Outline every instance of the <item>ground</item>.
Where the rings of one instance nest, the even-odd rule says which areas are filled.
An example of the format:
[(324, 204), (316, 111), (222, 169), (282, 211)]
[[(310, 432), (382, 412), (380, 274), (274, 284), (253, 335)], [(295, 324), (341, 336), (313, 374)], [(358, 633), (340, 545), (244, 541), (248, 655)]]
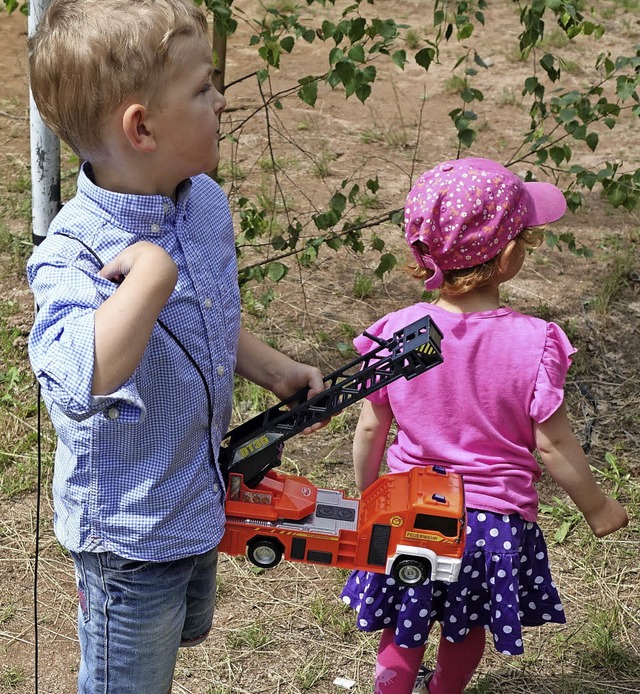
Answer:
[[(560, 323), (579, 349), (567, 386), (567, 402), (574, 426), (604, 486), (617, 493), (630, 510), (630, 528), (600, 542), (590, 537), (568, 501), (543, 477), (541, 523), (548, 536), (553, 570), (568, 612), (568, 625), (527, 631), (526, 656), (511, 660), (489, 651), (469, 689), (475, 694), (640, 692), (640, 636), (638, 500), (640, 409), (637, 372), (640, 366), (640, 274), (638, 213), (609, 207), (595, 188), (577, 214), (569, 214), (555, 228), (572, 234), (593, 253), (589, 258), (543, 247), (507, 287), (504, 299), (515, 307)], [(36, 652), (39, 689), (43, 694), (65, 694), (74, 691), (78, 652), (75, 634), (75, 592), (70, 560), (52, 535), (49, 468), (53, 440), (45, 421), (43, 435), (44, 476), (38, 551), (38, 642), (34, 633), (35, 523), (35, 389), (28, 379), (26, 340), (33, 316), (32, 300), (24, 279), (24, 262), (30, 245), (28, 107), (25, 17), (0, 13), (0, 220), (2, 269), (0, 273), (4, 351), (1, 359), (3, 436), (0, 454), (0, 692), (33, 692)], [(346, 178), (363, 184), (377, 175), (382, 191), (368, 210), (369, 217), (401, 207), (412, 177), (441, 159), (455, 157), (457, 143), (447, 113), (461, 105), (449, 59), (426, 75), (415, 63), (404, 70), (381, 65), (371, 98), (363, 105), (339, 91), (322, 90), (314, 110), (293, 98), (271, 114), (272, 141), (266, 141), (264, 115), (242, 123), (262, 102), (254, 80), (240, 81), (226, 92), (229, 109), (222, 128), (237, 139), (225, 141), (220, 173), (235, 210), (241, 196), (271, 204), (276, 212), (309, 217)], [(338, 601), (343, 571), (290, 564), (257, 574), (243, 558), (221, 558), (216, 626), (207, 644), (180, 654), (174, 688), (176, 694), (337, 692), (336, 677), (354, 681), (354, 691), (370, 693), (376, 638), (356, 632), (353, 616)], [(420, 290), (398, 268), (381, 280), (372, 276), (378, 256), (370, 250), (360, 254), (323, 250), (311, 270), (291, 265), (291, 273), (273, 289), (275, 297), (265, 316), (246, 294), (246, 317), (258, 333), (282, 349), (329, 372), (349, 358), (349, 339), (387, 311), (418, 299)], [(531, 67), (516, 57), (517, 10), (504, 1), (487, 10), (486, 27), (474, 35), (488, 65), (475, 84), (486, 96), (479, 109), (479, 138), (468, 154), (510, 160), (529, 119), (520, 99), (521, 84)], [(350, 467), (350, 438), (357, 415), (357, 405), (312, 439), (297, 437), (286, 445), (284, 469), (302, 472), (318, 483), (354, 493)], [(563, 53), (568, 78), (578, 86), (588, 79), (596, 51), (613, 50), (616, 55), (640, 42), (638, 3), (597, 2), (607, 33), (598, 46), (585, 40), (565, 46), (549, 28), (548, 35)], [(632, 169), (638, 166), (638, 120), (623, 122), (595, 153), (581, 152), (575, 156), (584, 166), (613, 159)], [(255, 49), (248, 46), (248, 21), (260, 12), (257, 2), (239, 0), (234, 4), (245, 18), (229, 48), (226, 81), (232, 83), (257, 69)], [(430, 21), (420, 0), (376, 1), (375, 11), (419, 28), (421, 47)], [(318, 73), (323, 50), (316, 42), (294, 57), (283, 56), (282, 72), (270, 85), (273, 91), (287, 85), (286, 76)], [(240, 385), (235, 414), (236, 424), (265, 405), (255, 404), (256, 393)], [(399, 229), (389, 223), (375, 230), (390, 251), (405, 254)], [(76, 165), (64, 149), (63, 194), (72, 193)], [(274, 202), (270, 143), (286, 194)], [(23, 384), (20, 400), (8, 386), (11, 373)]]

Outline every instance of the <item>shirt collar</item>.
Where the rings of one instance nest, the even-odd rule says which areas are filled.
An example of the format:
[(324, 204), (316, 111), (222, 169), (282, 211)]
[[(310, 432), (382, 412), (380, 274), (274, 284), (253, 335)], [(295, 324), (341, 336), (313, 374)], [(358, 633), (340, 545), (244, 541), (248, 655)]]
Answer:
[(174, 227), (176, 215), (184, 210), (191, 192), (192, 184), (190, 179), (182, 180), (177, 189), (177, 201), (175, 205), (170, 197), (162, 195), (144, 195), (120, 193), (107, 190), (99, 187), (92, 181), (92, 170), (89, 162), (84, 162), (80, 171), (77, 188), (78, 194), (88, 199), (102, 211), (104, 215), (128, 230), (138, 234), (156, 236)]

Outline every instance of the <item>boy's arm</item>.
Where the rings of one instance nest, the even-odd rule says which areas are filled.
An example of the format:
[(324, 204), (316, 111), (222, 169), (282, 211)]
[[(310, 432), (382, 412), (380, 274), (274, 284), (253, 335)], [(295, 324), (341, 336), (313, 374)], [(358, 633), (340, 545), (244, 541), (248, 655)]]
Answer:
[(115, 292), (96, 310), (94, 317), (94, 330), (95, 338), (92, 395), (105, 395), (113, 392), (129, 379), (140, 362), (159, 314), (173, 290), (177, 279), (177, 269), (175, 263), (161, 247), (149, 242), (139, 242), (127, 248), (101, 270), (99, 275), (116, 282), (123, 281)]
[(391, 408), (386, 404), (373, 404), (366, 398), (363, 403), (353, 442), (353, 455), (356, 487), (362, 491), (372, 484), (378, 477), (386, 445), (387, 438), (393, 418)]
[[(245, 329), (241, 328), (237, 352), (236, 373), (241, 376), (271, 391), (280, 399), (284, 399), (303, 388), (309, 387), (309, 398), (323, 391), (325, 387), (322, 374), (319, 369), (296, 361), (266, 344)], [(324, 424), (320, 423), (305, 429), (304, 434), (322, 427)]]
[(627, 513), (618, 501), (605, 495), (592, 474), (588, 460), (571, 429), (564, 404), (545, 422), (535, 424), (534, 429), (537, 449), (544, 465), (554, 480), (570, 497), (584, 516), (592, 531), (599, 538), (628, 525)]

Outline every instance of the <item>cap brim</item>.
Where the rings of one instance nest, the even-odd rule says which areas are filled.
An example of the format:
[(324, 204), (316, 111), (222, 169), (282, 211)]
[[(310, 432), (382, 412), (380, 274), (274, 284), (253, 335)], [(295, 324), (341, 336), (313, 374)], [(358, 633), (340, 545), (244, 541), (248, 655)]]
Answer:
[(558, 220), (565, 214), (567, 207), (566, 201), (561, 190), (552, 184), (544, 182), (526, 182), (524, 185), (533, 203), (533, 208), (528, 217), (527, 226), (538, 226), (554, 222)]

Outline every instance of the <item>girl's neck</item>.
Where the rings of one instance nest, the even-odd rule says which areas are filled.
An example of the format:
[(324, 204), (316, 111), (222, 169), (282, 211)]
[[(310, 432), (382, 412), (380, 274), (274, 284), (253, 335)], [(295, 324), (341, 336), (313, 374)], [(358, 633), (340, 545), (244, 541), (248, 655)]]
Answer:
[(501, 306), (499, 292), (499, 288), (498, 284), (492, 284), (465, 293), (460, 295), (450, 295), (442, 293), (433, 304), (447, 311), (454, 313), (470, 313), (488, 311), (497, 309)]

